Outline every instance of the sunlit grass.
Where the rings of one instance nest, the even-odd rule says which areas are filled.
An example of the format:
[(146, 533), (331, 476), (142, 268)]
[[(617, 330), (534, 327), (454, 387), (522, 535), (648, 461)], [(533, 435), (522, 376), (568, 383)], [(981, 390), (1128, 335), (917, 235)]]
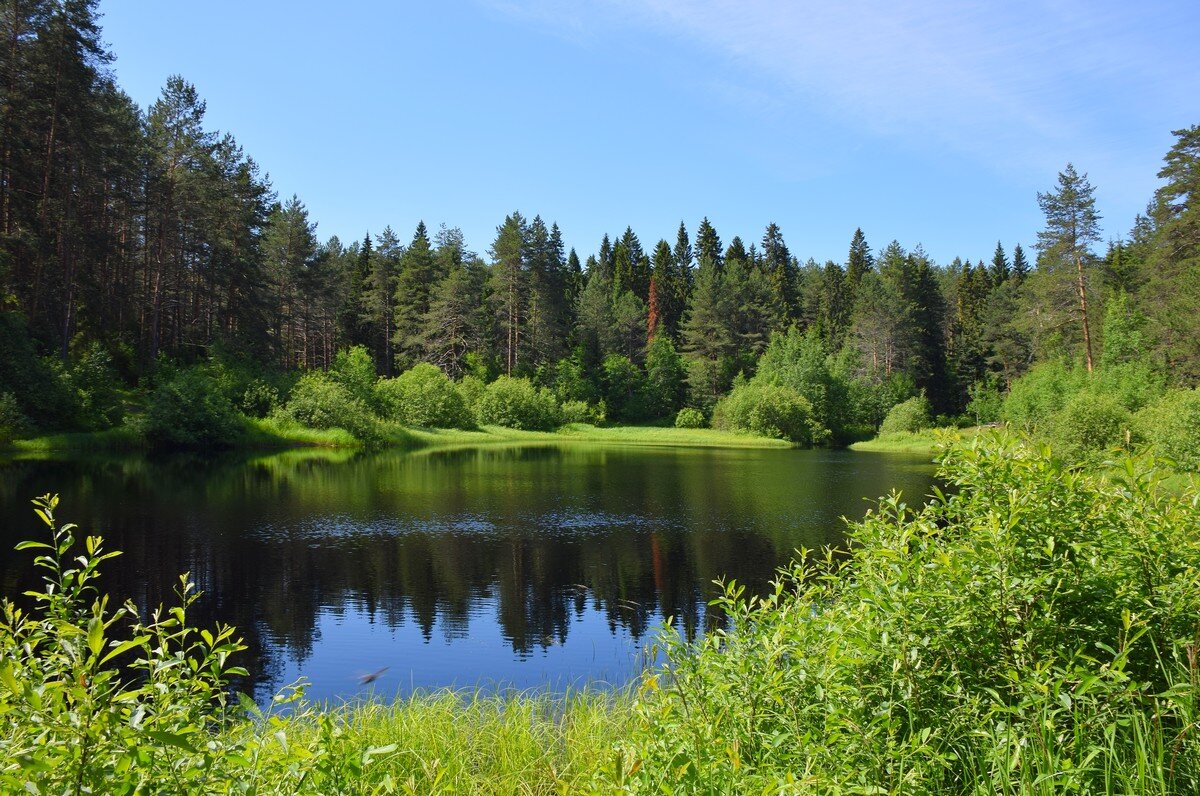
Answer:
[(850, 448), (857, 451), (923, 454), (933, 455), (939, 445), (948, 441), (966, 440), (976, 436), (982, 431), (982, 427), (972, 427), (963, 429), (952, 427), (926, 429), (916, 432), (898, 432), (880, 435), (872, 439), (853, 443)]

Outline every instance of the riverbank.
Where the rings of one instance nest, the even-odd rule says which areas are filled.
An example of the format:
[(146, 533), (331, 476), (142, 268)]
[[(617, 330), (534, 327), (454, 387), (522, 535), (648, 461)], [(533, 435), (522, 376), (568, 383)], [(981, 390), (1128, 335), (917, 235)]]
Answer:
[(851, 450), (867, 452), (877, 452), (934, 455), (941, 445), (958, 441), (968, 440), (979, 435), (983, 431), (983, 427), (976, 426), (967, 428), (948, 427), (927, 429), (916, 432), (900, 432), (880, 435), (872, 439), (854, 443), (849, 446)]
[[(577, 423), (567, 425), (555, 431), (526, 431), (496, 426), (482, 426), (474, 430), (414, 428), (391, 425), (383, 429), (380, 448), (410, 450), (507, 444), (579, 442), (583, 443), (649, 446), (721, 448), (790, 448), (792, 444), (778, 439), (712, 429), (687, 429), (662, 426), (599, 426)], [(365, 447), (358, 439), (343, 429), (313, 429), (292, 422), (263, 419), (247, 421), (246, 431), (233, 450), (279, 450), (313, 448), (356, 449)], [(134, 428), (122, 427), (103, 431), (66, 433), (15, 440), (8, 449), (18, 456), (33, 456), (57, 453), (116, 453), (144, 451), (150, 449), (145, 440)]]

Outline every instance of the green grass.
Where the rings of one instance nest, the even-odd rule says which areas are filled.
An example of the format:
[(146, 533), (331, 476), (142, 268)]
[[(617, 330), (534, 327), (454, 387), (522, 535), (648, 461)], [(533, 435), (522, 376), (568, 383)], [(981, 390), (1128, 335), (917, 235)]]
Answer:
[(145, 438), (135, 430), (126, 426), (122, 426), (101, 431), (89, 432), (75, 432), (47, 435), (26, 439), (13, 440), (10, 447), (18, 454), (41, 454), (59, 451), (94, 452), (118, 452), (142, 450), (146, 448)]
[(900, 432), (879, 435), (873, 439), (852, 443), (849, 448), (856, 451), (925, 454), (932, 456), (941, 443), (954, 440), (968, 440), (976, 436), (983, 430), (980, 426), (963, 429), (946, 427), (929, 429), (916, 432)]
[(671, 427), (631, 426), (598, 427), (587, 424), (570, 424), (554, 432), (516, 430), (497, 426), (484, 426), (477, 430), (425, 429), (410, 429), (409, 433), (417, 440), (421, 447), (466, 447), (490, 444), (582, 442), (613, 444), (683, 447), (756, 448), (789, 448), (791, 443), (776, 439), (710, 429), (682, 429)]
[(332, 759), (360, 759), (367, 748), (381, 750), (362, 771), (351, 774), (353, 793), (393, 792), (407, 794), (523, 794), (533, 796), (593, 792), (596, 774), (613, 763), (612, 741), (624, 732), (631, 719), (630, 695), (583, 692), (568, 696), (495, 696), (469, 692), (437, 691), (390, 703), (365, 701), (303, 713), (287, 726), (288, 742), (295, 747), (316, 748), (323, 745)]

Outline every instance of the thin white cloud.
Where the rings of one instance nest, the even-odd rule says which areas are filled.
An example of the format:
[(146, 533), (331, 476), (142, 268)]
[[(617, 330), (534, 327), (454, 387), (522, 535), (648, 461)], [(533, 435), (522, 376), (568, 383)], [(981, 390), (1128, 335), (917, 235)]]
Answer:
[[(792, 100), (880, 136), (919, 146), (946, 147), (985, 159), (994, 168), (1059, 168), (1065, 154), (1081, 162), (1119, 160), (1120, 136), (1109, 129), (1121, 113), (1167, 118), (1181, 103), (1198, 112), (1195, 80), (1183, 77), (1200, 69), (1200, 60), (1192, 47), (1163, 52), (1163, 41), (1177, 41), (1180, 28), (1195, 30), (1200, 19), (1200, 3), (1105, 3), (1046, 0), (1011, 2), (929, 2), (925, 0), (876, 0), (869, 2), (773, 2), (766, 0), (495, 0), (490, 6), (582, 41), (602, 40), (631, 26), (699, 44), (706, 53), (722, 58), (756, 90), (784, 91)], [(1116, 161), (1099, 168), (1122, 168)]]

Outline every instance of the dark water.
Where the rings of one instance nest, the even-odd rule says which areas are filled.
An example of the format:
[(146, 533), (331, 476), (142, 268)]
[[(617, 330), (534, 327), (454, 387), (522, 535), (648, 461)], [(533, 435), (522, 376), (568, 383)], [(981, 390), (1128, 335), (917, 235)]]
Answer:
[(388, 695), (426, 687), (491, 685), (558, 689), (590, 682), (625, 683), (638, 669), (664, 615), (694, 634), (720, 619), (706, 610), (718, 577), (761, 586), (802, 546), (813, 548), (840, 540), (843, 516), (859, 518), (872, 498), (898, 488), (914, 502), (929, 492), (934, 472), (923, 458), (834, 451), (659, 449), (573, 445), (376, 454), (294, 452), (251, 459), (140, 459), (0, 462), (0, 590), (11, 597), (31, 585), (29, 554), (10, 552), (16, 541), (43, 535), (27, 500), (47, 492), (61, 493), (60, 519), (77, 523), (125, 554), (105, 564), (104, 588), (143, 606), (169, 600), (178, 574), (189, 570), (204, 593), (196, 619), (236, 624), (250, 649), (243, 657), (259, 699), (302, 674), (312, 681), (310, 696), (325, 699), (361, 693), (357, 676), (389, 666), (373, 688)]

